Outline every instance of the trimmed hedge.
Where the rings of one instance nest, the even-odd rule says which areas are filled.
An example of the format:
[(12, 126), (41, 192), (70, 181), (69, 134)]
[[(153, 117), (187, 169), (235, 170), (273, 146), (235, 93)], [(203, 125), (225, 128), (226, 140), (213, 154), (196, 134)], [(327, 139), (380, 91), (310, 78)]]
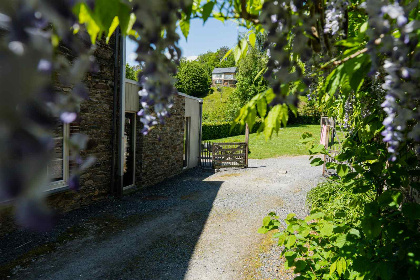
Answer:
[[(203, 123), (202, 128), (202, 140), (210, 140), (223, 138), (240, 135), (244, 135), (245, 131), (245, 128), (238, 125), (234, 127), (231, 132), (231, 128), (232, 122), (219, 122), (217, 123), (213, 122), (211, 123)], [(299, 124), (320, 124), (320, 117), (316, 116), (301, 116), (295, 117), (292, 113), (289, 117), (288, 125)], [(261, 121), (256, 121), (250, 133), (254, 133), (257, 132), (262, 123)]]

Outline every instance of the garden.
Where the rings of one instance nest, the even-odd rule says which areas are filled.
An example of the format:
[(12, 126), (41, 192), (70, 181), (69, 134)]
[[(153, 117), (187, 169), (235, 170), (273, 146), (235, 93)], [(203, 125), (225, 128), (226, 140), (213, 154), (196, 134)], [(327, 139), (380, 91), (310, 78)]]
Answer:
[[(285, 220), (272, 211), (263, 220), (259, 232), (263, 234), (271, 232), (282, 250), (286, 268), (293, 270), (297, 279), (420, 279), (420, 205), (418, 200), (420, 169), (420, 5), (418, 0), (341, 0), (333, 1), (249, 0), (202, 1), (182, 0), (131, 1), (107, 0), (53, 1), (35, 0), (31, 1), (3, 1), (0, 5), (0, 81), (5, 102), (0, 105), (0, 148), (0, 199), (24, 201), (18, 208), (18, 219), (29, 227), (39, 225), (45, 221), (40, 201), (45, 195), (42, 187), (49, 179), (40, 175), (47, 166), (54, 144), (51, 125), (51, 114), (65, 124), (77, 120), (81, 101), (88, 99), (84, 76), (99, 70), (92, 53), (102, 37), (109, 43), (115, 31), (131, 38), (138, 43), (136, 59), (141, 66), (138, 76), (142, 109), (139, 113), (144, 135), (168, 116), (177, 90), (211, 99), (221, 111), (228, 97), (229, 110), (220, 115), (225, 119), (211, 120), (218, 114), (210, 109), (203, 114), (211, 127), (208, 139), (227, 139), (235, 128), (239, 136), (247, 123), (251, 131), (251, 157), (260, 158), (282, 155), (286, 149), (293, 154), (303, 154), (306, 146), (314, 167), (325, 163), (317, 155), (327, 155), (335, 160), (325, 164), (335, 173), (309, 192), (307, 202), (311, 211), (304, 219), (290, 212)], [(196, 18), (205, 23), (209, 18), (234, 22), (247, 30), (238, 40), (237, 46), (210, 55), (204, 67), (200, 61), (187, 62), (183, 59), (178, 43), (180, 36), (188, 37), (191, 21)], [(340, 151), (335, 155), (319, 143), (319, 127), (313, 118), (322, 114), (335, 119), (345, 137), (340, 140)], [(227, 66), (236, 65), (239, 71), (235, 91), (210, 93), (210, 69), (225, 60)], [(80, 174), (95, 163), (85, 152), (88, 139), (81, 134), (68, 141), (77, 164), (68, 182), (72, 189), (78, 190)], [(70, 93), (61, 95), (54, 91), (54, 79), (61, 79), (72, 86)], [(60, 46), (70, 51), (68, 56), (54, 55), (54, 50)], [(196, 77), (192, 83), (183, 83), (183, 75)], [(9, 83), (23, 77), (26, 83)]]

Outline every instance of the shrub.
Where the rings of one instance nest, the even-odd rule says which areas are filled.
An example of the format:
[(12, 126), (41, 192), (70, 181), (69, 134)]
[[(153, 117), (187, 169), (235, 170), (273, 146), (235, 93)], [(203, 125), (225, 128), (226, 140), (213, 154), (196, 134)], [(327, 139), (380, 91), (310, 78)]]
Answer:
[[(227, 121), (223, 122), (219, 122), (207, 122), (203, 123), (202, 128), (202, 140), (210, 140), (224, 138), (233, 136), (242, 135), (245, 133), (245, 128), (238, 125), (231, 129), (232, 122)], [(299, 124), (319, 124), (320, 118), (315, 116), (295, 116), (292, 112), (289, 118), (288, 125)], [(262, 120), (257, 120), (254, 125), (250, 133), (256, 133), (262, 124)], [(202, 118), (207, 117), (207, 115)]]
[[(232, 136), (242, 135), (246, 132), (244, 127), (236, 126), (231, 130), (231, 127), (232, 123), (230, 122), (213, 122), (211, 123), (204, 123), (202, 127), (202, 140), (210, 140), (224, 138)], [(256, 133), (261, 124), (261, 121), (257, 121), (254, 126), (251, 132), (249, 133)]]
[(209, 92), (211, 83), (211, 79), (207, 72), (198, 62), (194, 61), (182, 61), (179, 68), (178, 72), (176, 76), (177, 82), (176, 80), (175, 86), (178, 91), (192, 96), (199, 97), (203, 96)]

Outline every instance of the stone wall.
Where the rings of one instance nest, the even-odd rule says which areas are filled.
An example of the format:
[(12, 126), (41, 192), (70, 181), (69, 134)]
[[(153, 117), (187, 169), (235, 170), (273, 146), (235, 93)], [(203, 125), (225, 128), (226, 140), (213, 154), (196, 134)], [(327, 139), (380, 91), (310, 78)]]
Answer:
[(137, 124), (138, 135), (137, 150), (136, 185), (142, 188), (150, 186), (181, 173), (183, 170), (183, 142), (184, 130), (185, 108), (185, 98), (181, 96), (175, 96), (174, 106), (170, 110), (171, 116), (165, 120), (165, 125), (158, 125), (145, 136), (141, 136), (141, 124), (138, 120)]
[[(82, 152), (82, 156), (92, 155), (96, 157), (96, 163), (81, 175), (81, 188), (79, 192), (70, 191), (62, 192), (49, 196), (49, 204), (53, 207), (61, 211), (66, 211), (77, 208), (90, 203), (95, 200), (100, 199), (109, 193), (111, 182), (112, 154), (112, 125), (113, 103), (114, 79), (114, 39), (107, 45), (103, 40), (98, 42), (98, 47), (95, 52), (95, 56), (100, 69), (98, 73), (88, 73), (86, 77), (85, 82), (89, 90), (89, 99), (81, 103), (80, 110), (80, 120), (79, 122), (80, 132), (89, 136), (88, 149)], [(62, 88), (63, 92), (71, 89)]]

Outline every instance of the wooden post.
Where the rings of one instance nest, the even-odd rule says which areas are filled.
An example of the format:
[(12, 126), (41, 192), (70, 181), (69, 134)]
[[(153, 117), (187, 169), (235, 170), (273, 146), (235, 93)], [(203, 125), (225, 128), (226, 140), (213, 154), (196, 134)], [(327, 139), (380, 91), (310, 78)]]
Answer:
[(245, 133), (245, 141), (246, 145), (245, 158), (245, 166), (247, 169), (248, 165), (248, 160), (249, 144), (249, 128), (248, 124), (246, 124)]

